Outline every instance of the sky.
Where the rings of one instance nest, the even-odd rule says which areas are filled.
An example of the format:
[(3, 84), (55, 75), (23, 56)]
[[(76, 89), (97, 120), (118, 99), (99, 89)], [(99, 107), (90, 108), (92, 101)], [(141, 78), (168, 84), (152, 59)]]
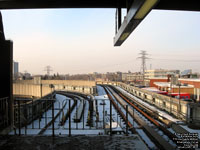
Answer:
[(200, 72), (200, 24), (200, 12), (176, 11), (152, 10), (148, 15), (132, 33), (124, 43), (119, 47), (113, 47), (113, 39), (115, 35), (115, 9), (34, 9), (32, 10), (1, 10), (2, 14), (5, 34), (6, 38), (12, 40), (14, 44), (13, 55), (15, 61), (19, 62), (19, 71), (24, 72), (26, 71), (34, 75), (39, 74), (45, 74), (45, 66), (51, 66), (53, 71), (50, 73), (69, 74), (76, 74), (96, 72), (102, 73), (119, 71), (126, 72), (128, 71), (135, 72), (141, 71), (141, 60), (137, 59), (141, 50), (145, 50), (149, 55), (146, 64), (147, 69), (160, 69), (178, 69), (182, 71), (186, 69), (191, 69), (195, 72)]

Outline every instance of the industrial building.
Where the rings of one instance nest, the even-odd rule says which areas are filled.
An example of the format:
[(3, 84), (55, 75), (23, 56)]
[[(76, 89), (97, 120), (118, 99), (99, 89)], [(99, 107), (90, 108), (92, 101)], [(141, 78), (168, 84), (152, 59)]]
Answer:
[(145, 77), (146, 79), (153, 78), (167, 78), (168, 75), (177, 75), (181, 72), (178, 70), (173, 70), (159, 69), (155, 69), (153, 70), (146, 70), (145, 73)]
[(122, 73), (122, 81), (131, 82), (137, 82), (142, 81), (143, 77), (143, 75), (139, 72), (138, 74), (137, 72), (135, 73), (128, 72), (130, 73)]
[(180, 83), (184, 85), (189, 85), (193, 86), (193, 91), (194, 89), (193, 94), (194, 92), (194, 98), (198, 101), (200, 102), (200, 79), (179, 79)]

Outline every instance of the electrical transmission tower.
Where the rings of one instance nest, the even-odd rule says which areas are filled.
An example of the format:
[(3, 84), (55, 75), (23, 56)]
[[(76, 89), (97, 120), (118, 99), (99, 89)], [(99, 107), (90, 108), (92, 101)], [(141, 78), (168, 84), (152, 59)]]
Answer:
[(141, 51), (139, 54), (141, 56), (137, 58), (140, 59), (141, 59), (142, 62), (141, 67), (142, 72), (142, 76), (143, 86), (144, 84), (145, 73), (146, 67), (146, 60), (149, 59), (151, 59), (146, 56), (148, 55), (146, 51), (142, 50)]
[(51, 66), (46, 66), (44, 71), (46, 71), (48, 76), (49, 76), (51, 71), (53, 71)]

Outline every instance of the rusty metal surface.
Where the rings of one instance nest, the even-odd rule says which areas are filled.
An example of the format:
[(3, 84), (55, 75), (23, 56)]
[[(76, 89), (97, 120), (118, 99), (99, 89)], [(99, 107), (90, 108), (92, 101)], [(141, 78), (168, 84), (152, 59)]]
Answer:
[[(129, 109), (129, 113), (136, 121), (137, 122), (141, 125), (144, 130), (151, 138), (156, 144), (156, 145), (162, 149), (166, 149), (166, 150), (170, 149), (174, 149), (175, 148), (166, 141), (158, 134), (156, 133), (152, 127), (148, 126), (148, 124), (144, 121), (136, 114), (133, 116), (132, 115), (133, 113), (131, 109)], [(123, 102), (118, 100), (119, 104), (120, 102), (121, 104), (124, 108), (126, 107), (124, 107), (126, 103), (125, 102), (125, 101), (135, 108), (137, 111), (140, 110), (139, 112), (141, 113), (143, 111), (141, 110), (135, 106), (135, 107), (131, 104), (133, 103), (129, 103), (129, 100), (123, 96), (122, 98), (121, 96), (123, 95), (119, 95), (124, 101)], [(154, 120), (155, 125), (158, 125), (159, 128), (160, 126), (155, 120), (146, 114), (145, 115), (146, 118), (148, 116), (148, 119), (153, 120)], [(172, 136), (170, 133), (170, 137)], [(113, 96), (116, 98), (118, 97)], [(167, 134), (169, 134), (168, 131)], [(163, 132), (163, 127), (162, 130)], [(117, 94), (119, 94), (118, 92)]]

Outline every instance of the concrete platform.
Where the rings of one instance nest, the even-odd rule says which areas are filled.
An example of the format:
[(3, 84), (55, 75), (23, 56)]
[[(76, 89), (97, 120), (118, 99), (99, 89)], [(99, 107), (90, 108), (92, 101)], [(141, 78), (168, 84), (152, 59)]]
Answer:
[(143, 142), (137, 135), (125, 136), (107, 136), (103, 135), (95, 136), (90, 136), (78, 135), (69, 137), (65, 136), (57, 136), (53, 138), (54, 137), (48, 136), (18, 136), (11, 135), (7, 136), (0, 136), (0, 149), (5, 150), (61, 150), (65, 149), (80, 150), (114, 150), (112, 149), (119, 150), (146, 150), (148, 149), (146, 145)]

